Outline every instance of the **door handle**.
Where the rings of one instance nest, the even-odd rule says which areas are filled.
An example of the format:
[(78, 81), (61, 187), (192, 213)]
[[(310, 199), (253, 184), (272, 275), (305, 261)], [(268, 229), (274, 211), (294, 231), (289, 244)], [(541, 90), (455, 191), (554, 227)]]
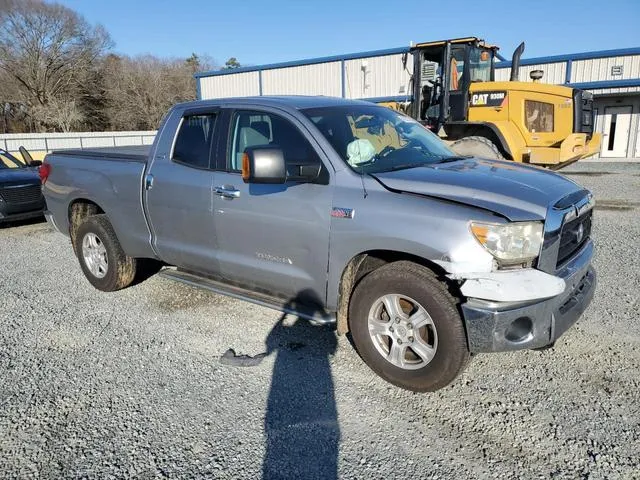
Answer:
[(152, 174), (147, 174), (145, 178), (145, 188), (146, 190), (150, 190), (153, 186), (153, 184), (154, 178)]
[(222, 186), (214, 187), (214, 192), (218, 195), (225, 198), (229, 198), (231, 199), (240, 197), (240, 191), (236, 189), (232, 186)]

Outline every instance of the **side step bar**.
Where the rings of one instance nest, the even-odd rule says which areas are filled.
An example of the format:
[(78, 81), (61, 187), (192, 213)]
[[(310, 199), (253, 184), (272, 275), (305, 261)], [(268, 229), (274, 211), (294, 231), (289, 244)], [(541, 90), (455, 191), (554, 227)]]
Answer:
[(224, 283), (170, 267), (160, 270), (159, 275), (165, 278), (183, 283), (197, 288), (201, 288), (212, 292), (252, 303), (288, 314), (294, 315), (307, 320), (314, 325), (331, 325), (336, 323), (336, 319), (335, 314), (321, 311), (316, 308), (309, 308), (306, 312), (302, 310), (290, 307), (280, 299), (264, 294), (254, 292), (235, 286)]

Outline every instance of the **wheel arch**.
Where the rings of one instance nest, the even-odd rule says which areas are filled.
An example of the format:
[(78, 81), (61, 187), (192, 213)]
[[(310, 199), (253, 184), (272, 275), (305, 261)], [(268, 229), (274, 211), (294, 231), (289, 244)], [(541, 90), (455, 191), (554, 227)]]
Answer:
[(337, 328), (338, 334), (346, 334), (349, 330), (347, 319), (350, 299), (355, 288), (365, 276), (384, 265), (399, 261), (410, 261), (427, 268), (436, 274), (440, 280), (446, 283), (451, 293), (457, 297), (462, 297), (457, 284), (446, 277), (446, 271), (438, 264), (425, 258), (403, 251), (384, 249), (373, 249), (356, 254), (347, 262), (342, 271), (338, 288), (337, 315)]
[(75, 236), (78, 228), (84, 219), (92, 215), (101, 214), (105, 213), (104, 209), (96, 202), (87, 198), (82, 197), (78, 197), (69, 202), (67, 210), (67, 216), (68, 232), (75, 251)]
[(443, 126), (447, 135), (447, 139), (451, 141), (455, 141), (465, 137), (476, 136), (482, 136), (492, 141), (500, 151), (505, 159), (513, 160), (514, 158), (510, 147), (504, 135), (496, 124), (489, 122), (453, 122)]

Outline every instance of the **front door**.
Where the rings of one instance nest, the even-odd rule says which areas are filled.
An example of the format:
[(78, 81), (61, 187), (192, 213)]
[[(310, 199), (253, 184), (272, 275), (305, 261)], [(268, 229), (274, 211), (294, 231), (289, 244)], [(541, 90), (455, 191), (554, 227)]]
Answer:
[(618, 107), (605, 107), (601, 153), (601, 157), (623, 158), (627, 156), (627, 151), (629, 138), (632, 108), (631, 106), (622, 106)]
[(214, 141), (218, 114), (214, 111), (187, 112), (169, 119), (163, 131), (178, 131), (176, 138), (162, 138), (155, 157), (145, 178), (145, 205), (152, 232), (152, 243), (162, 259), (170, 264), (189, 269), (207, 272), (217, 271), (213, 218), (212, 191), (214, 173), (210, 166), (213, 161), (211, 151), (215, 150)]
[(329, 172), (323, 164), (323, 179), (313, 183), (287, 182), (283, 184), (245, 184), (241, 177), (242, 155), (246, 148), (269, 145), (280, 147), (286, 161), (321, 161), (316, 151), (301, 130), (295, 119), (265, 111), (236, 110), (231, 117), (227, 157), (225, 170), (216, 172), (213, 199), (215, 228), (218, 245), (218, 259), (222, 275), (229, 280), (283, 299), (325, 304), (332, 188), (329, 181)]

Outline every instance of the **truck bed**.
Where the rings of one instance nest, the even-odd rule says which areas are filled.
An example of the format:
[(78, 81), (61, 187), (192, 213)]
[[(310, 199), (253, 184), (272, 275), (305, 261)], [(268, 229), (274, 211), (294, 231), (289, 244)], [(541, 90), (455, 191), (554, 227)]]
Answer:
[(45, 157), (45, 162), (50, 165), (50, 175), (45, 185), (48, 191), (47, 208), (55, 217), (60, 231), (69, 234), (69, 206), (78, 200), (93, 202), (107, 214), (122, 247), (127, 254), (134, 257), (154, 257), (149, 241), (150, 235), (143, 210), (142, 181), (146, 166), (147, 156), (151, 146), (124, 146), (118, 147), (60, 150), (52, 152)]
[(89, 158), (96, 158), (102, 160), (127, 161), (133, 161), (146, 163), (148, 157), (151, 149), (151, 145), (141, 145), (137, 146), (103, 147), (99, 148), (77, 149), (72, 149), (54, 150), (53, 155), (60, 155), (79, 156)]

